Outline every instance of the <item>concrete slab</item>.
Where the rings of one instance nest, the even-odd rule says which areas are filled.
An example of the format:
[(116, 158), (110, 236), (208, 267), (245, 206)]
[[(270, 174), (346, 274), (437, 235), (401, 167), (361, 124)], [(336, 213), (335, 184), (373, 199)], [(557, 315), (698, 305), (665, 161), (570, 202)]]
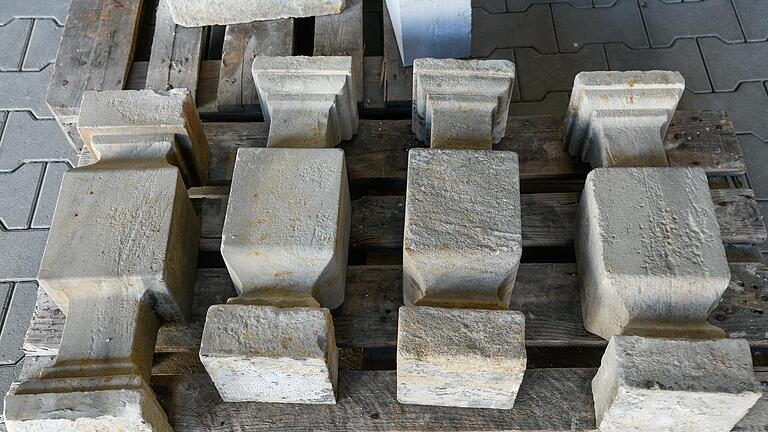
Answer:
[(575, 52), (582, 48), (585, 44), (607, 42), (622, 42), (631, 48), (645, 48), (649, 46), (638, 4), (635, 0), (618, 0), (614, 6), (607, 8), (575, 8), (569, 4), (559, 3), (551, 5), (555, 26), (557, 30), (558, 45), (560, 52)]
[(3, 229), (24, 229), (29, 228), (31, 215), (37, 196), (38, 189), (43, 172), (44, 164), (25, 164), (15, 171), (8, 173), (0, 173), (0, 219)]
[(53, 67), (51, 66), (37, 72), (5, 72), (0, 75), (0, 94), (4, 95), (0, 101), (0, 110), (11, 111), (28, 111), (32, 113), (36, 119), (52, 119), (53, 117), (47, 106), (45, 101), (48, 83), (51, 79)]
[(27, 280), (32, 280), (36, 278), (48, 235), (48, 231), (38, 230), (18, 230), (10, 231), (0, 230), (0, 242), (3, 246), (3, 250), (0, 256), (0, 280), (10, 281)]
[(55, 23), (55, 21), (42, 19), (44, 20), (35, 20), (29, 40), (27, 51), (23, 64), (23, 70), (37, 71), (55, 62), (56, 56), (61, 39), (63, 28)]
[(0, 171), (14, 171), (24, 163), (35, 162), (63, 161), (74, 165), (77, 161), (77, 156), (74, 150), (68, 143), (66, 138), (55, 120), (35, 120), (29, 112), (11, 112), (9, 113), (0, 113), (0, 126), (3, 124), (2, 120), (3, 114), (6, 114), (5, 128), (0, 127), (2, 133), (0, 137)]
[(652, 47), (668, 47), (678, 38), (699, 36), (716, 36), (728, 42), (744, 42), (744, 37), (730, 0), (710, 0), (693, 2), (670, 3), (663, 0), (645, 0), (644, 6), (641, 10)]
[(733, 0), (733, 4), (743, 31), (745, 33), (747, 41), (764, 41), (768, 40), (768, 21), (764, 19), (768, 14), (768, 2), (760, 0)]
[(532, 6), (524, 12), (503, 14), (490, 14), (481, 9), (475, 10), (473, 14), (473, 20), (472, 57), (489, 57), (495, 49), (504, 48), (531, 47), (542, 53), (557, 53), (557, 44), (550, 9), (546, 4), (537, 4)]
[(49, 228), (52, 220), (56, 204), (63, 175), (71, 167), (66, 163), (48, 163), (46, 167), (44, 177), (35, 208), (31, 226), (33, 228)]
[(219, 0), (203, 1), (197, 0), (169, 0), (168, 4), (175, 23), (186, 27), (194, 27), (216, 25), (224, 25), (298, 17), (308, 17), (341, 13), (345, 7), (345, 0), (301, 0), (285, 1)]
[(556, 91), (569, 92), (573, 86), (574, 77), (580, 72), (589, 71), (606, 70), (608, 66), (603, 49), (598, 45), (586, 46), (577, 53), (557, 54), (546, 55), (537, 53), (534, 49), (522, 48), (516, 50), (517, 67), (521, 88), (521, 95), (522, 101), (541, 101), (549, 92)]
[(738, 44), (728, 44), (716, 38), (702, 38), (698, 40), (704, 60), (707, 64), (710, 77), (715, 90), (719, 92), (728, 92), (735, 91), (740, 83), (748, 81), (759, 81), (768, 80), (768, 42), (761, 42)]
[(26, 47), (26, 42), (29, 36), (33, 21), (24, 19), (18, 19), (10, 22), (3, 26), (0, 26), (0, 44), (3, 48), (0, 52), (0, 71), (17, 71), (21, 69), (23, 59)]

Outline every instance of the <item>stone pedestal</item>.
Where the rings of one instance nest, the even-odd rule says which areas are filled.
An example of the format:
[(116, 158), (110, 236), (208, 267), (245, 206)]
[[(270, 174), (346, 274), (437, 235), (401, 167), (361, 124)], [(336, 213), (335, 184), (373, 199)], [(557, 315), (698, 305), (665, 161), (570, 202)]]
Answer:
[(512, 408), (526, 369), (525, 332), (525, 321), (522, 313), (514, 311), (498, 311), (406, 306), (399, 309), (397, 360), (397, 397), (399, 402), (410, 404), (505, 409)]
[(462, 58), (471, 56), (472, 18), (472, 9), (471, 0), (386, 0), (387, 6), (404, 66), (411, 66), (416, 58)]
[(580, 203), (575, 241), (581, 289), (584, 322), (586, 329), (606, 339), (624, 333), (632, 327), (648, 327), (648, 322), (684, 322), (678, 328), (688, 327), (691, 332), (708, 331), (706, 320), (711, 309), (729, 285), (730, 273), (704, 170), (693, 168), (603, 168), (593, 170), (588, 176)]
[(252, 71), (265, 119), (270, 126), (267, 147), (320, 148), (334, 147), (342, 141), (351, 139), (358, 130), (358, 116), (352, 72), (352, 57), (300, 57), (256, 57)]
[(565, 145), (572, 157), (578, 157), (596, 167), (668, 166), (668, 162), (663, 142), (670, 121), (685, 88), (684, 79), (678, 72), (661, 71), (633, 72), (581, 72), (576, 76), (566, 118)]
[(506, 60), (466, 60), (419, 58), (414, 63), (412, 125), (413, 131), (420, 140), (430, 143), (432, 148), (482, 149), (490, 150), (493, 143), (498, 143), (503, 137), (505, 133), (515, 74), (514, 65)]
[(227, 25), (280, 19), (284, 18), (317, 16), (341, 13), (345, 7), (347, 0), (203, 0), (167, 0), (174, 23), (187, 27), (195, 27), (217, 25)]
[(405, 219), (403, 262), (403, 284), (404, 300), (407, 305), (425, 305), (472, 308), (508, 309), (522, 251), (518, 160), (517, 153), (502, 151), (414, 149), (409, 152), (409, 161)]

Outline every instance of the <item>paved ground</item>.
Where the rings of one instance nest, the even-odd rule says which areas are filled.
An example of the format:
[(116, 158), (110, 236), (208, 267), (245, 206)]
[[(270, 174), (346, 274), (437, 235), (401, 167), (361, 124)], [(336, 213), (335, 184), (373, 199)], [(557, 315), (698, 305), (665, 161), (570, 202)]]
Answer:
[[(751, 183), (761, 201), (764, 214), (768, 217), (768, 18), (768, 0), (577, 0), (563, 1), (531, 0), (475, 0), (473, 49), (477, 57), (509, 58), (517, 63), (518, 76), (512, 114), (561, 114), (565, 111), (574, 75), (581, 70), (674, 69), (684, 74), (688, 87), (679, 108), (726, 110), (731, 114), (747, 157)], [(44, 104), (44, 97), (69, 0), (0, 0), (0, 246), (0, 390), (2, 394), (19, 372), (22, 340), (33, 308), (37, 286), (34, 281), (63, 172), (74, 162), (75, 156)]]

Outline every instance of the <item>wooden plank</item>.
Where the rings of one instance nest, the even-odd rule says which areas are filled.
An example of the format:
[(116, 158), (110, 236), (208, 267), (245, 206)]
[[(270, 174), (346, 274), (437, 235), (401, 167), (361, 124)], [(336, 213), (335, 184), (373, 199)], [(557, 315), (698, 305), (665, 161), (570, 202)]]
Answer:
[(314, 46), (313, 56), (352, 56), (352, 72), (355, 95), (358, 102), (363, 102), (363, 56), (364, 52), (363, 37), (363, 0), (347, 0), (345, 9), (339, 14), (324, 15), (315, 17)]
[(384, 97), (387, 104), (406, 104), (410, 102), (412, 98), (412, 67), (404, 67), (401, 57), (395, 34), (387, 7), (384, 1), (383, 19), (384, 71)]
[(364, 95), (363, 104), (363, 108), (370, 110), (380, 110), (385, 108), (385, 103), (383, 91), (384, 82), (382, 77), (384, 68), (383, 57), (377, 56), (367, 56), (363, 58), (363, 76), (364, 82), (363, 89)]
[(176, 25), (173, 21), (168, 7), (167, 0), (159, 0), (156, 13), (155, 28), (150, 59), (147, 71), (146, 88), (161, 91), (177, 88), (187, 88), (195, 96), (197, 91), (202, 51), (204, 27), (185, 27)]
[(294, 19), (289, 19), (247, 23), (227, 26), (224, 41), (221, 65), (218, 79), (217, 98), (217, 107), (219, 112), (234, 112), (259, 111), (259, 100), (252, 74), (252, 66), (254, 58), (258, 56), (292, 56), (294, 48)]
[[(570, 347), (603, 348), (607, 342), (585, 330), (582, 323), (578, 278), (575, 263), (523, 263), (520, 267), (513, 294), (511, 308), (522, 311), (526, 317), (526, 344), (527, 348)], [(400, 266), (349, 266), (348, 271), (345, 303), (333, 312), (337, 343), (341, 348), (369, 348), (392, 347), (396, 346), (397, 318), (398, 309), (402, 304), (402, 271)], [(725, 330), (729, 337), (747, 338), (753, 348), (768, 349), (768, 314), (763, 313), (768, 309), (768, 266), (760, 263), (730, 263), (732, 279), (718, 306), (710, 314), (709, 321)], [(191, 320), (189, 325), (166, 324), (159, 330), (156, 352), (185, 352), (198, 350), (207, 309), (212, 305), (225, 303), (226, 299), (236, 294), (226, 269), (198, 269)], [(65, 317), (41, 288), (38, 292), (38, 301), (26, 338), (24, 348), (29, 355), (56, 355)]]

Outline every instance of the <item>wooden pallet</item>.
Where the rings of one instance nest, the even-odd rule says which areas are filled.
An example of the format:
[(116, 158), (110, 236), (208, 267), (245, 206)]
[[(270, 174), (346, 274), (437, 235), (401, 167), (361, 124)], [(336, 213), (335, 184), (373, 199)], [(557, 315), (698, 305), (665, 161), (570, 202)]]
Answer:
[[(411, 91), (410, 71), (402, 66), (387, 15), (382, 20), (384, 56), (363, 57), (362, 1), (356, 0), (345, 14), (315, 19), (311, 36), (315, 54), (353, 55), (362, 119), (358, 136), (341, 145), (346, 154), (353, 206), (346, 302), (332, 314), (341, 356), (338, 405), (314, 406), (222, 402), (197, 357), (206, 309), (236, 294), (218, 251), (222, 225), (236, 151), (242, 147), (262, 147), (266, 144), (267, 126), (258, 121), (259, 105), (250, 76), (250, 59), (255, 55), (296, 55), (307, 28), (297, 20), (229, 26), (225, 31), (222, 60), (203, 59), (210, 29), (183, 29), (169, 22), (160, 2), (149, 61), (132, 61), (129, 74), (95, 61), (76, 67), (64, 61), (60, 74), (97, 75), (119, 79), (125, 89), (185, 87), (197, 88), (197, 101), (212, 150), (209, 186), (189, 190), (203, 223), (200, 267), (197, 272), (192, 319), (188, 326), (166, 324), (159, 331), (152, 384), (176, 431), (283, 430), (468, 430), (569, 431), (596, 430), (590, 384), (606, 342), (583, 329), (572, 240), (575, 211), (588, 167), (569, 157), (562, 147), (563, 120), (558, 117), (510, 117), (505, 138), (496, 148), (516, 151), (520, 159), (523, 242), (523, 260), (512, 298), (512, 307), (526, 314), (526, 344), (530, 364), (513, 411), (408, 406), (396, 403), (394, 362), (398, 309), (402, 304), (402, 239), (407, 150), (421, 145), (411, 133), (408, 111)], [(672, 166), (698, 166), (707, 172), (724, 243), (741, 247), (763, 243), (768, 236), (751, 190), (743, 189), (744, 159), (731, 122), (723, 112), (677, 112), (664, 142)], [(708, 321), (723, 328), (730, 337), (745, 337), (754, 351), (759, 379), (768, 381), (768, 367), (761, 360), (768, 344), (768, 265), (734, 259), (731, 263), (732, 281), (720, 303), (711, 313)], [(64, 315), (40, 289), (36, 310), (25, 342), (26, 358), (23, 376), (32, 376), (55, 357), (64, 323)], [(98, 61), (107, 58), (97, 48), (107, 43), (108, 35), (78, 27), (65, 31), (63, 46), (71, 46), (75, 37), (96, 37), (89, 55)], [(768, 400), (764, 396), (736, 430), (766, 430), (768, 426)], [(131, 19), (112, 20), (115, 33), (125, 36), (118, 43), (144, 39)], [(73, 0), (72, 13), (81, 13), (96, 0)], [(142, 10), (142, 0), (121, 0), (131, 14)]]

